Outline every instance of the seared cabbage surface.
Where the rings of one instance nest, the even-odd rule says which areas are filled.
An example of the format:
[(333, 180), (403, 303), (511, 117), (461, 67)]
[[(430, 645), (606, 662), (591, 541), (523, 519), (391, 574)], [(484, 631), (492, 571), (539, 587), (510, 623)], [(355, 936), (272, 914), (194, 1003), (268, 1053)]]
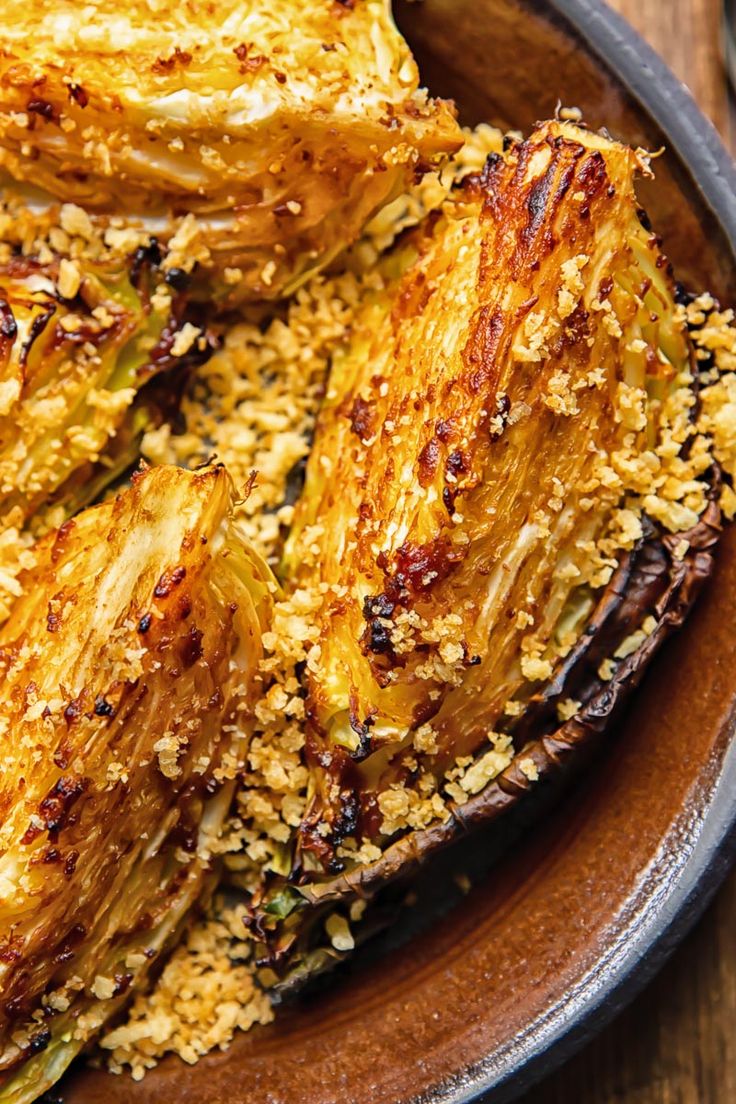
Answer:
[(188, 223), (179, 241), (182, 263), (191, 266), (196, 258), (220, 277), (220, 294), (263, 298), (288, 293), (303, 277), (356, 239), (371, 214), (401, 190), (414, 173), (460, 145), (461, 139), (451, 108), (420, 91), (416, 65), (391, 16), (389, 0), (363, 0), (348, 4), (330, 0), (229, 0), (213, 5), (185, 3), (99, 0), (90, 7), (67, 0), (10, 1), (4, 8), (3, 50), (0, 59), (0, 164), (12, 177), (101, 214), (159, 219), (162, 234), (169, 216), (191, 215), (201, 232)]
[[(709, 503), (710, 452), (693, 427), (695, 399), (690, 343), (667, 263), (637, 204), (633, 180), (648, 168), (644, 155), (573, 125), (552, 121), (467, 180), (451, 201), (383, 261), (384, 285), (366, 303), (344, 350), (336, 357), (283, 568), (292, 586), (319, 595), (318, 640), (308, 655), (306, 680), (311, 797), (294, 857), (292, 878), (309, 898), (393, 873), (482, 802), (495, 780), (514, 770), (510, 792), (532, 784), (544, 763), (524, 751), (527, 741), (550, 730), (549, 715), (537, 734), (527, 724), (542, 700), (556, 725), (581, 723), (610, 682), (609, 708), (624, 681), (629, 686), (670, 620), (689, 567), (699, 579), (707, 569), (718, 513)], [(596, 636), (606, 644), (584, 679), (575, 665)], [(403, 838), (395, 864), (382, 861), (386, 849)], [(492, 800), (504, 805), (503, 782)]]
[(58, 1079), (74, 1056), (122, 1004), (177, 935), (192, 905), (210, 889), (216, 874), (210, 850), (230, 806), (236, 773), (244, 753), (243, 718), (249, 709), (274, 585), (269, 569), (243, 544), (229, 519), (232, 497), (229, 477), (220, 466), (192, 473), (164, 467), (147, 471), (114, 500), (84, 512), (42, 541), (36, 567), (23, 578), (24, 593), (0, 636), (0, 1068), (0, 1101), (16, 1104), (34, 1099)]

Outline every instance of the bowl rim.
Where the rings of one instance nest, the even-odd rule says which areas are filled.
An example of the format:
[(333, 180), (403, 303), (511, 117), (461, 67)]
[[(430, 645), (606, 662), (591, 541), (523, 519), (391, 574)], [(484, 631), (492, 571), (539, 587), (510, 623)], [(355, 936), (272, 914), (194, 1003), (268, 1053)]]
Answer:
[[(701, 916), (736, 859), (736, 742), (730, 742), (693, 847), (657, 909), (651, 910), (598, 982), (587, 987), (525, 1039), (523, 1053), (512, 1053), (504, 1060), (480, 1064), (431, 1096), (432, 1104), (506, 1104), (559, 1067), (613, 1020), (647, 985)], [(711, 121), (702, 113), (689, 90), (629, 23), (602, 0), (544, 0), (550, 15), (566, 25), (661, 129), (704, 203), (719, 224), (736, 265), (736, 165)]]

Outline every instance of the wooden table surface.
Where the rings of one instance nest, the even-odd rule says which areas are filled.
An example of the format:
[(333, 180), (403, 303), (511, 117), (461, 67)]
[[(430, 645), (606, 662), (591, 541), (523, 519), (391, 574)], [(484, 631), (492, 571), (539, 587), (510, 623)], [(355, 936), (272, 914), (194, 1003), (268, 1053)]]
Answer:
[[(647, 990), (614, 1023), (563, 1068), (525, 1096), (522, 1104), (736, 1104), (736, 872), (733, 873), (700, 923)], [(643, 34), (689, 87), (700, 104), (719, 129), (730, 149), (736, 153), (736, 116), (720, 57), (720, 0), (608, 0)]]

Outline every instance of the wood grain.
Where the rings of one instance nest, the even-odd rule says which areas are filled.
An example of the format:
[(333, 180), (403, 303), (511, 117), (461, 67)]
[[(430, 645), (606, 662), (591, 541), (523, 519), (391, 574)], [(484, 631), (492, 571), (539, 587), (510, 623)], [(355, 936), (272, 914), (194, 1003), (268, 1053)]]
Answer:
[(736, 139), (735, 118), (721, 56), (721, 16), (722, 0), (609, 0), (610, 5), (626, 17), (666, 60), (677, 76), (687, 84), (703, 110), (713, 121), (732, 150)]
[[(728, 881), (701, 922), (642, 996), (576, 1058), (524, 1097), (523, 1104), (736, 1104), (736, 873)], [(717, 126), (732, 151), (736, 149), (736, 118), (720, 56), (720, 0), (609, 0), (663, 56)]]

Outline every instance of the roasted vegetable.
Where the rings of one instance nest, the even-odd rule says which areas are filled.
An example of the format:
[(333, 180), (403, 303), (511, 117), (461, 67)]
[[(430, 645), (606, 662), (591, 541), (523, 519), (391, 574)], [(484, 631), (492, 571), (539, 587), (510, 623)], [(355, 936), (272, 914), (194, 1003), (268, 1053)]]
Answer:
[[(146, 386), (152, 378), (173, 367), (181, 375), (191, 364), (203, 361), (212, 353), (212, 339), (183, 319), (185, 295), (167, 290), (160, 267), (161, 254), (155, 242), (139, 248), (129, 255), (108, 248), (93, 240), (76, 239), (72, 256), (53, 252), (45, 241), (22, 256), (7, 249), (0, 262), (0, 522), (19, 524), (49, 500), (63, 502), (69, 511), (84, 505), (96, 491), (137, 458), (137, 444), (145, 429), (154, 427), (167, 396)], [(46, 236), (69, 247), (73, 240), (61, 227), (74, 225), (75, 213), (65, 210), (59, 225)], [(22, 216), (36, 231), (42, 227), (25, 211)], [(90, 224), (82, 218), (82, 230)]]
[[(649, 170), (644, 156), (571, 124), (552, 122), (489, 163), (384, 261), (384, 285), (365, 305), (345, 349), (335, 361), (284, 566), (290, 585), (318, 596), (320, 636), (307, 661), (307, 750), (312, 773), (312, 796), (300, 829), (288, 885), (276, 878), (254, 905), (254, 923), (276, 959), (286, 957), (304, 930), (303, 903), (368, 892), (468, 825), (499, 813), (592, 732), (600, 732), (668, 629), (681, 621), (710, 565), (719, 517), (709, 489), (715, 477), (707, 442), (695, 433), (692, 417), (696, 402), (689, 340), (666, 262), (635, 201), (634, 174)], [(290, 894), (288, 916), (277, 915), (284, 892)]]
[(201, 236), (187, 223), (176, 264), (189, 269), (197, 258), (224, 278), (219, 292), (260, 298), (280, 295), (355, 239), (372, 213), (405, 186), (411, 175), (461, 143), (452, 110), (418, 90), (417, 66), (391, 19), (389, 0), (273, 0), (267, 5), (249, 0), (227, 0), (219, 5), (131, 2), (122, 7), (112, 0), (98, 0), (90, 10), (70, 0), (11, 1), (5, 5), (0, 70), (0, 163), (16, 180), (29, 181), (51, 194), (108, 215), (159, 218), (190, 213), (200, 221)]
[(230, 805), (236, 772), (244, 751), (243, 718), (248, 709), (274, 582), (267, 567), (243, 545), (229, 517), (232, 495), (228, 476), (220, 466), (194, 472), (165, 467), (142, 473), (120, 497), (84, 512), (40, 543), (37, 566), (23, 578), (24, 592), (0, 638), (0, 725), (3, 766), (0, 793), (0, 1102), (14, 1104), (32, 1100), (57, 1080), (76, 1053), (125, 1000), (181, 928), (189, 910), (214, 881), (211, 847)]

